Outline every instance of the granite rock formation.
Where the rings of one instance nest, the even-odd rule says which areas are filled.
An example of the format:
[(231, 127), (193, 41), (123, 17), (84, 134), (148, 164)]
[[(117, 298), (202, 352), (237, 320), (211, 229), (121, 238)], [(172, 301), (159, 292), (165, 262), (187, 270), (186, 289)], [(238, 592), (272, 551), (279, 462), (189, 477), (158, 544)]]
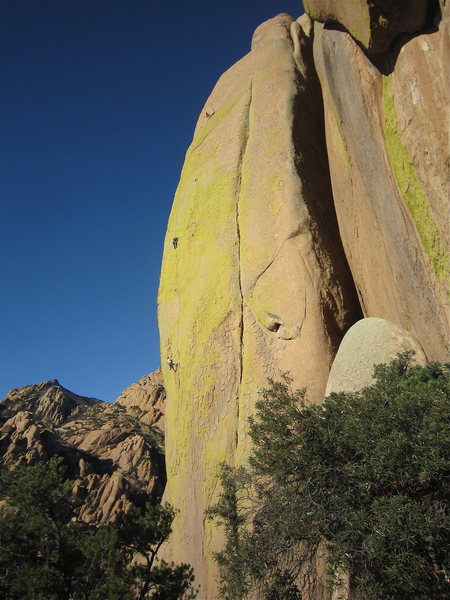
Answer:
[(418, 364), (424, 365), (426, 360), (423, 350), (412, 334), (393, 323), (379, 318), (370, 317), (361, 320), (351, 327), (344, 337), (332, 365), (328, 379), (325, 395), (329, 395), (333, 392), (355, 392), (374, 383), (373, 372), (376, 365), (391, 362), (399, 353), (408, 352), (414, 352), (414, 361)]
[[(322, 84), (327, 144), (334, 199), (342, 241), (365, 316), (377, 316), (391, 321), (410, 331), (419, 339), (427, 356), (443, 360), (449, 333), (448, 314), (449, 252), (448, 187), (448, 126), (447, 108), (449, 104), (448, 80), (445, 71), (444, 32), (440, 30), (415, 37), (384, 59), (381, 68), (374, 65), (347, 33), (316, 25), (314, 45), (315, 64)], [(398, 51), (395, 67), (385, 67)]]
[[(166, 449), (168, 480), (166, 496), (179, 510), (170, 542), (173, 559), (193, 564), (203, 600), (215, 600), (217, 572), (211, 554), (220, 547), (221, 537), (203, 513), (216, 497), (219, 462), (238, 464), (245, 461), (250, 446), (246, 428), (259, 390), (267, 378), (289, 370), (297, 386), (305, 386), (312, 402), (321, 402), (333, 360), (346, 331), (364, 316), (387, 320), (416, 340), (426, 360), (445, 358), (449, 336), (448, 305), (449, 262), (448, 201), (448, 83), (445, 58), (448, 41), (448, 7), (434, 2), (360, 1), (349, 2), (305, 1), (310, 13), (295, 20), (283, 14), (261, 25), (254, 34), (250, 52), (220, 78), (200, 115), (186, 159), (172, 209), (164, 249), (158, 308), (164, 381), (167, 389), (167, 422)], [(343, 4), (362, 8), (363, 34), (356, 34), (358, 14), (346, 10)]]
[[(176, 371), (165, 368), (164, 379), (168, 396), (166, 450), (168, 470), (168, 499), (180, 510), (172, 538), (175, 560), (185, 552), (204, 586), (205, 599), (215, 593), (215, 574), (208, 565), (212, 551), (217, 550), (221, 541), (203, 513), (217, 492), (218, 463), (240, 461), (248, 452), (247, 421), (253, 410), (259, 386), (283, 367), (308, 386), (312, 399), (321, 401), (331, 361), (343, 334), (361, 312), (340, 241), (334, 213), (324, 137), (319, 84), (315, 75), (308, 33), (297, 23), (292, 27), (296, 42), (295, 53), (291, 33), (292, 19), (284, 14), (260, 26), (253, 36), (252, 51), (221, 77), (202, 111), (184, 165), (167, 232), (159, 295), (159, 318), (162, 356), (170, 356), (177, 366)], [(179, 241), (174, 249), (173, 237)]]
[(403, 33), (412, 33), (420, 31), (426, 25), (430, 2), (426, 0), (349, 0), (342, 2), (335, 0), (304, 0), (303, 4), (310, 17), (320, 22), (343, 26), (351, 35), (357, 41), (371, 54), (380, 54), (388, 51), (394, 39)]
[(127, 409), (127, 413), (132, 414), (142, 423), (155, 427), (163, 433), (165, 429), (165, 410), (166, 394), (161, 369), (143, 377), (137, 382), (132, 384), (124, 390), (116, 400), (117, 405), (123, 406)]
[[(65, 389), (55, 380), (12, 390), (0, 404), (0, 464), (11, 466), (45, 461), (55, 455), (61, 456), (68, 469), (68, 476), (74, 479), (73, 490), (79, 504), (78, 517), (88, 523), (99, 523), (114, 520), (116, 514), (149, 500), (158, 500), (162, 495), (166, 481), (163, 450), (162, 433), (143, 421), (155, 420), (154, 404), (159, 403), (158, 412), (163, 411), (162, 394), (156, 399), (152, 399), (153, 382), (161, 379), (157, 373), (154, 379), (153, 374), (136, 384), (141, 394), (133, 401), (133, 386), (124, 392), (120, 399), (125, 395), (131, 411), (123, 404), (109, 404), (96, 399), (79, 396)], [(140, 420), (136, 415), (136, 407), (146, 391), (146, 402), (139, 411)]]

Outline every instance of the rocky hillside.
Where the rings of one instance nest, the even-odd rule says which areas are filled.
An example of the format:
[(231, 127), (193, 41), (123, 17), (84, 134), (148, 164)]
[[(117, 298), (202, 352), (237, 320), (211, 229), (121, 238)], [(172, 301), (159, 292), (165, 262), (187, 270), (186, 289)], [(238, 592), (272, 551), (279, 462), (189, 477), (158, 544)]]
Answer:
[(247, 424), (259, 390), (267, 378), (289, 370), (297, 386), (306, 386), (311, 402), (322, 402), (333, 360), (348, 329), (363, 318), (374, 318), (348, 341), (344, 356), (355, 357), (352, 338), (363, 348), (366, 330), (377, 356), (391, 354), (378, 339), (406, 339), (428, 360), (445, 358), (450, 329), (448, 317), (449, 249), (448, 214), (448, 2), (427, 0), (408, 3), (397, 0), (309, 0), (304, 2), (308, 14), (296, 19), (281, 14), (256, 29), (249, 53), (222, 75), (202, 109), (184, 165), (168, 225), (159, 292), (159, 321), (162, 357), (170, 356), (178, 368), (171, 370), (163, 360), (167, 397), (167, 498), (180, 510), (171, 540), (174, 560), (191, 562), (202, 587), (202, 600), (216, 600), (216, 570), (211, 554), (221, 546), (221, 536), (204, 517), (204, 511), (217, 497), (217, 474), (219, 462), (241, 463), (248, 454)]
[(32, 464), (38, 461), (44, 461), (55, 455), (62, 456), (67, 467), (69, 476), (74, 479), (73, 489), (80, 503), (79, 517), (86, 522), (106, 522), (112, 520), (118, 511), (127, 510), (131, 505), (160, 499), (164, 489), (166, 479), (163, 450), (163, 433), (160, 429), (163, 421), (165, 395), (160, 371), (142, 379), (125, 390), (114, 404), (76, 395), (64, 388), (55, 380), (12, 390), (0, 404), (0, 464), (12, 466), (19, 464)]
[(164, 432), (165, 426), (165, 406), (166, 396), (162, 374), (160, 368), (158, 370), (148, 375), (143, 377), (137, 382), (132, 384), (122, 392), (122, 394), (116, 399), (116, 404), (125, 407), (128, 414), (133, 415), (143, 424), (155, 427), (162, 432)]

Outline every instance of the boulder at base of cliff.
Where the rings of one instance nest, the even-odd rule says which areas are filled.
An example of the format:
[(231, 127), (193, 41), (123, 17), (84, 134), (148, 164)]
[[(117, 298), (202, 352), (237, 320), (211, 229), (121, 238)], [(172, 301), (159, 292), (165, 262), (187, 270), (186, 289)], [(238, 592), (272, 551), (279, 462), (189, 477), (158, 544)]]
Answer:
[(404, 329), (393, 323), (383, 319), (371, 317), (360, 320), (351, 327), (343, 339), (336, 356), (331, 369), (326, 389), (326, 395), (335, 392), (353, 392), (374, 383), (373, 374), (375, 365), (392, 361), (398, 353), (409, 351), (415, 351), (415, 361), (420, 364), (426, 364), (426, 357), (420, 345), (414, 336)]

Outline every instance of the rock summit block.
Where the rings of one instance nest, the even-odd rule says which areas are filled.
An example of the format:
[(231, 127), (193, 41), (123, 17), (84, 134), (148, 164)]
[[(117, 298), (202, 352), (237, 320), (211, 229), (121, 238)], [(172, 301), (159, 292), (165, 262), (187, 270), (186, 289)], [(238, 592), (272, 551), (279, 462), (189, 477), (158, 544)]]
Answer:
[(426, 0), (304, 0), (304, 7), (310, 17), (320, 22), (331, 24), (340, 24), (371, 54), (380, 54), (388, 51), (395, 37), (402, 33), (414, 33), (425, 27), (429, 2)]

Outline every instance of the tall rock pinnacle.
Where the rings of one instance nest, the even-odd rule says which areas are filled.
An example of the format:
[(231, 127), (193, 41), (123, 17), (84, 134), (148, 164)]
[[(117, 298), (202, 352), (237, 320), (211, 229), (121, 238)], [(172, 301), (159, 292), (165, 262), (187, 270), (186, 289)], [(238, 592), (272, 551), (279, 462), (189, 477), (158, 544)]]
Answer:
[[(168, 480), (167, 498), (179, 511), (172, 538), (173, 555), (190, 561), (202, 586), (201, 598), (214, 598), (216, 572), (210, 557), (222, 541), (203, 513), (215, 499), (219, 464), (239, 462), (248, 454), (247, 426), (259, 389), (268, 378), (289, 370), (297, 383), (306, 386), (311, 400), (321, 401), (333, 356), (346, 329), (360, 316), (356, 294), (340, 241), (334, 212), (324, 136), (320, 87), (313, 67), (308, 18), (303, 27), (284, 14), (261, 25), (254, 34), (251, 52), (221, 77), (201, 113), (186, 159), (173, 207), (166, 237), (159, 295), (159, 319), (164, 375), (168, 398), (166, 452)], [(164, 357), (171, 358), (174, 364), (171, 370)]]
[[(306, 387), (309, 401), (321, 403), (332, 362), (345, 332), (363, 317), (369, 317), (357, 332), (375, 329), (378, 352), (364, 352), (365, 365), (396, 348), (398, 335), (420, 351), (421, 360), (445, 359), (449, 333), (448, 109), (449, 91), (444, 59), (448, 46), (449, 5), (420, 2), (410, 16), (405, 2), (353, 2), (362, 8), (363, 35), (356, 36), (360, 23), (335, 0), (309, 0), (305, 4), (314, 22), (306, 14), (295, 21), (283, 14), (260, 25), (253, 37), (251, 51), (220, 78), (202, 111), (187, 155), (170, 217), (164, 251), (158, 308), (164, 381), (167, 389), (166, 421), (167, 498), (178, 510), (170, 550), (175, 560), (191, 562), (201, 587), (200, 600), (217, 600), (217, 570), (212, 557), (223, 541), (204, 513), (217, 499), (219, 463), (242, 464), (249, 454), (248, 423), (259, 391), (268, 378), (289, 371), (297, 387)], [(353, 338), (348, 336), (344, 356), (354, 356)], [(389, 15), (382, 7), (393, 6)]]

